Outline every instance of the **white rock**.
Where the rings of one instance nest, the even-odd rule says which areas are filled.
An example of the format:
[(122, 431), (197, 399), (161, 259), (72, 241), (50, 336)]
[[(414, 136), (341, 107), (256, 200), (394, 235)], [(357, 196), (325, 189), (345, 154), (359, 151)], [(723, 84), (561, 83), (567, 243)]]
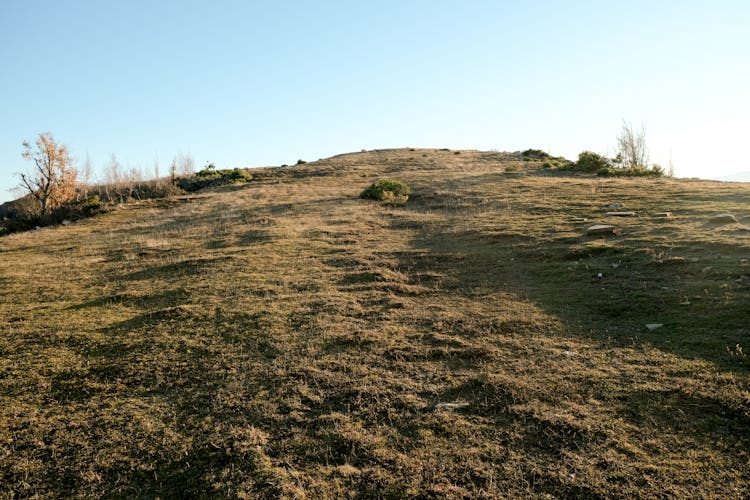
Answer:
[(647, 324), (645, 325), (648, 330), (650, 331), (654, 331), (664, 326), (663, 324), (653, 323), (649, 324)]
[(723, 213), (710, 216), (709, 221), (713, 223), (726, 223), (737, 222), (737, 220), (733, 214), (729, 213)]
[(469, 406), (469, 403), (439, 403), (435, 405), (435, 410), (455, 411)]
[(596, 224), (591, 226), (586, 229), (586, 233), (590, 235), (609, 234), (615, 234), (615, 226), (599, 224)]
[(629, 211), (617, 211), (613, 212), (607, 212), (606, 215), (609, 216), (627, 217), (636, 215), (635, 214), (635, 212)]

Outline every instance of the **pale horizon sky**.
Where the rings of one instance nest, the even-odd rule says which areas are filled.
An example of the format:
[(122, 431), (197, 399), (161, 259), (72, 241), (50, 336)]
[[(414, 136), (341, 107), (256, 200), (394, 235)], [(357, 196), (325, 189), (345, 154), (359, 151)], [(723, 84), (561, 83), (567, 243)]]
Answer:
[(745, 148), (750, 122), (750, 1), (635, 1), (624, 3), (592, 1), (448, 1), (309, 2), (295, 1), (197, 2), (187, 1), (69, 2), (0, 0), (0, 203), (16, 197), (7, 190), (18, 181), (13, 173), (31, 168), (21, 157), (21, 143), (47, 130), (70, 149), (80, 164), (88, 155), (99, 170), (115, 155), (123, 165), (152, 172), (157, 161), (163, 175), (177, 153), (191, 154), (198, 168), (211, 161), (221, 168), (290, 164), (363, 149), (418, 147), (513, 151), (536, 147), (574, 160), (582, 149), (611, 155), (623, 119), (645, 128), (652, 161), (666, 166), (671, 158), (678, 177), (714, 178), (750, 170)]

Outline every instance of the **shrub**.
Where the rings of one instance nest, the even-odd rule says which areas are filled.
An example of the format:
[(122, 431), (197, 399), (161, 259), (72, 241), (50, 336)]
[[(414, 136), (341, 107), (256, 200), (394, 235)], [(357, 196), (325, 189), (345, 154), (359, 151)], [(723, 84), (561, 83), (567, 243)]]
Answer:
[(192, 176), (178, 178), (176, 181), (177, 186), (185, 191), (192, 192), (208, 187), (241, 182), (249, 182), (254, 178), (247, 170), (238, 168), (216, 170), (211, 165)]
[(597, 171), (597, 175), (602, 176), (642, 177), (660, 177), (664, 176), (664, 171), (660, 166), (656, 165), (650, 168), (641, 166), (635, 167), (613, 167), (603, 168)]
[(610, 160), (606, 157), (590, 151), (584, 151), (579, 154), (578, 161), (569, 167), (574, 170), (592, 173), (601, 171), (603, 169), (609, 169), (612, 165)]
[(381, 178), (374, 182), (360, 194), (360, 198), (365, 199), (371, 199), (385, 202), (390, 204), (405, 203), (408, 199), (411, 192), (410, 188), (403, 182), (387, 178)]
[(101, 208), (101, 204), (100, 199), (98, 195), (91, 195), (85, 199), (80, 202), (80, 206), (83, 211), (89, 213), (95, 212)]
[(534, 149), (528, 149), (520, 153), (521, 157), (525, 160), (536, 160), (540, 161), (552, 158), (549, 154), (542, 150)]
[(574, 163), (563, 157), (558, 157), (556, 158), (552, 158), (542, 163), (542, 168), (547, 169), (563, 169), (568, 168)]
[(252, 175), (244, 169), (234, 168), (234, 169), (225, 174), (227, 178), (233, 182), (247, 182), (252, 180)]

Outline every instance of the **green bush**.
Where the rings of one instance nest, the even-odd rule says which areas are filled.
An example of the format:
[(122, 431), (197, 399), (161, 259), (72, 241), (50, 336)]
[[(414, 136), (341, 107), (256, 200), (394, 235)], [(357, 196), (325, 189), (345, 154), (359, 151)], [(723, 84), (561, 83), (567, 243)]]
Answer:
[(664, 171), (660, 166), (656, 165), (650, 168), (641, 166), (637, 167), (613, 167), (603, 168), (597, 171), (597, 175), (602, 176), (631, 177), (660, 177), (664, 176)]
[(547, 169), (565, 169), (570, 167), (574, 163), (569, 160), (563, 157), (559, 157), (555, 158), (552, 158), (542, 163), (542, 168)]
[(593, 173), (598, 172), (604, 169), (609, 169), (612, 165), (611, 161), (606, 157), (590, 151), (584, 151), (579, 154), (578, 161), (570, 166), (571, 169), (578, 171)]
[(542, 150), (534, 149), (528, 149), (521, 152), (521, 155), (524, 160), (536, 160), (540, 161), (545, 160), (552, 158), (549, 154)]
[(186, 177), (181, 177), (176, 180), (177, 186), (185, 191), (192, 192), (208, 187), (241, 182), (249, 182), (254, 178), (247, 170), (238, 168), (216, 170), (213, 164), (192, 176)]
[(234, 168), (233, 170), (229, 171), (224, 175), (233, 182), (247, 182), (252, 180), (252, 175), (244, 169)]
[(411, 192), (410, 188), (403, 182), (387, 178), (380, 178), (372, 184), (360, 194), (360, 198), (376, 200), (391, 204), (396, 204), (405, 203), (408, 199)]
[(89, 213), (97, 211), (101, 208), (101, 203), (100, 199), (98, 195), (91, 195), (81, 202), (80, 203), (81, 209), (85, 212)]

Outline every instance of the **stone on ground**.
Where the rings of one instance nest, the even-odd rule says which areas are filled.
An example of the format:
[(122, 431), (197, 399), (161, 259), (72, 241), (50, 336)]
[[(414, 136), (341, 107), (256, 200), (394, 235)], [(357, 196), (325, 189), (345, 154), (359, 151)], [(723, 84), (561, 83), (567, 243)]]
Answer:
[(722, 213), (709, 217), (709, 221), (713, 223), (726, 223), (737, 222), (737, 220), (733, 214), (729, 213)]
[(586, 233), (589, 235), (593, 235), (614, 234), (617, 227), (610, 225), (596, 224), (591, 226), (586, 229)]

